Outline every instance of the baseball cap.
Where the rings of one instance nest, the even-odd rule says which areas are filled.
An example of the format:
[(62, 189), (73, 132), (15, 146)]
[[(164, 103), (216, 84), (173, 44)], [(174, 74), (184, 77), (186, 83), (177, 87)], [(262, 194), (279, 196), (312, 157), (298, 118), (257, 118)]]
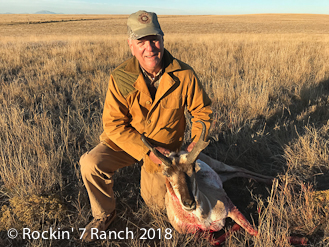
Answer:
[(129, 39), (136, 40), (149, 35), (159, 35), (164, 36), (164, 34), (162, 31), (156, 14), (152, 12), (148, 12), (143, 10), (141, 10), (137, 12), (132, 14), (128, 17), (127, 23)]

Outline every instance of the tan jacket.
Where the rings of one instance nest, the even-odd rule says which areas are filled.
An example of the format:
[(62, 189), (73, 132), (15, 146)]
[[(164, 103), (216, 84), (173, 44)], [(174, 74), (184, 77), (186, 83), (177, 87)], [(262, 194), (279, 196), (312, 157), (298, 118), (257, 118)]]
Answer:
[[(113, 71), (110, 77), (109, 85), (104, 106), (103, 119), (103, 123), (104, 131), (99, 139), (114, 150), (119, 151), (123, 150), (139, 161), (144, 158), (147, 163), (151, 163), (147, 155), (148, 149), (141, 140), (141, 134), (145, 132), (146, 137), (156, 146), (160, 146), (170, 150), (175, 151), (180, 148), (183, 140), (186, 123), (184, 113), (185, 106), (193, 117), (192, 122), (192, 137), (196, 141), (200, 138), (202, 125), (194, 122), (200, 120), (205, 123), (208, 131), (211, 123), (212, 112), (210, 107), (211, 101), (205, 93), (195, 73), (191, 67), (184, 63), (176, 59), (166, 50), (163, 57), (165, 70), (156, 93), (155, 100), (153, 101), (146, 84), (137, 59), (134, 57), (126, 61)], [(149, 167), (148, 171), (153, 172), (158, 169), (157, 165), (151, 162), (154, 167)]]

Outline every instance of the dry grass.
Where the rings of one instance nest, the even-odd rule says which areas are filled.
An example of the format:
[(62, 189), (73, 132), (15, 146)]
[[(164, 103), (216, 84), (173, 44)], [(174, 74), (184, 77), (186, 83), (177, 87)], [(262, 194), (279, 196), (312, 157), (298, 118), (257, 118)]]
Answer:
[[(212, 144), (204, 151), (213, 157), (232, 165), (242, 166), (264, 174), (277, 176), (279, 183), (268, 189), (264, 185), (237, 179), (229, 182), (225, 187), (232, 200), (250, 220), (254, 221), (261, 233), (258, 239), (247, 235), (242, 231), (229, 238), (224, 246), (288, 246), (287, 235), (294, 234), (309, 237), (309, 246), (326, 246), (329, 242), (328, 211), (328, 198), (323, 190), (329, 190), (328, 176), (329, 81), (329, 15), (248, 15), (239, 16), (160, 16), (160, 22), (165, 33), (165, 47), (176, 57), (190, 64), (196, 71), (206, 90), (212, 99), (215, 120), (211, 130)], [(0, 162), (1, 220), (12, 221), (10, 227), (24, 227), (40, 226), (40, 230), (49, 228), (74, 229), (70, 240), (24, 240), (20, 237), (15, 240), (8, 239), (6, 231), (0, 232), (0, 246), (84, 246), (79, 240), (79, 231), (90, 219), (90, 208), (87, 196), (81, 180), (78, 164), (79, 158), (84, 152), (98, 143), (98, 137), (101, 132), (101, 117), (108, 79), (112, 70), (130, 56), (126, 41), (126, 16), (4, 15), (0, 15), (0, 30)], [(113, 230), (123, 230), (127, 227), (138, 237), (141, 233), (141, 228), (171, 228), (162, 212), (152, 212), (144, 205), (139, 192), (139, 167), (135, 165), (118, 171), (116, 175), (115, 193), (118, 200), (119, 217), (115, 222)], [(207, 242), (192, 235), (182, 236), (173, 230), (171, 240), (130, 240), (100, 241), (94, 246), (210, 246)], [(53, 201), (55, 209), (61, 208), (61, 217), (57, 218), (48, 209)], [(19, 198), (33, 198), (26, 203), (19, 203)], [(24, 206), (29, 214), (23, 217)], [(36, 213), (35, 209), (39, 205), (40, 211)]]
[[(221, 34), (225, 33), (244, 34), (294, 34), (313, 35), (312, 38), (317, 38), (317, 35), (329, 34), (329, 19), (328, 15), (300, 15), (296, 14), (292, 15), (286, 14), (266, 15), (261, 14), (257, 15), (217, 16), (159, 16), (159, 21), (167, 39), (172, 34), (182, 36), (188, 34), (193, 34), (193, 38), (196, 36), (201, 37), (207, 34)], [(105, 37), (121, 35), (126, 35), (127, 29), (126, 24), (128, 15), (27, 15), (22, 15), (2, 14), (0, 17), (0, 35), (3, 40), (14, 37), (23, 37), (28, 38), (35, 36), (39, 38), (51, 35), (68, 37), (76, 36), (81, 37), (89, 36)]]

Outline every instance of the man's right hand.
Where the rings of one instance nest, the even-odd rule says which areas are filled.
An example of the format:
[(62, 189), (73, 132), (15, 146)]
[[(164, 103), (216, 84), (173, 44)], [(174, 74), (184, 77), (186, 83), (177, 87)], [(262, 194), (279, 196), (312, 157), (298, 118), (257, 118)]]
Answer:
[[(148, 154), (150, 159), (156, 164), (162, 164), (162, 162), (151, 150), (149, 154)], [(170, 150), (166, 149), (162, 147), (155, 147), (157, 150), (166, 156), (169, 154), (170, 154)]]

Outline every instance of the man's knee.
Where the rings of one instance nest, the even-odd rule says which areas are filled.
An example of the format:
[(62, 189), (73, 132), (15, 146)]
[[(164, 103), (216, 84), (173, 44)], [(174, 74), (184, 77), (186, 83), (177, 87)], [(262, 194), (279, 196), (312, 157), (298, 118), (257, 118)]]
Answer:
[(135, 160), (125, 152), (118, 152), (114, 151), (105, 145), (101, 143), (89, 152), (87, 152), (81, 156), (80, 161), (80, 168), (82, 176), (91, 174), (93, 175), (102, 176), (107, 175), (105, 176), (110, 177), (117, 169), (134, 164)]
[(82, 177), (86, 177), (86, 176), (90, 175), (95, 172), (97, 166), (97, 162), (96, 161), (90, 153), (91, 152), (87, 152), (81, 156), (80, 159), (79, 163), (80, 165), (80, 169)]

